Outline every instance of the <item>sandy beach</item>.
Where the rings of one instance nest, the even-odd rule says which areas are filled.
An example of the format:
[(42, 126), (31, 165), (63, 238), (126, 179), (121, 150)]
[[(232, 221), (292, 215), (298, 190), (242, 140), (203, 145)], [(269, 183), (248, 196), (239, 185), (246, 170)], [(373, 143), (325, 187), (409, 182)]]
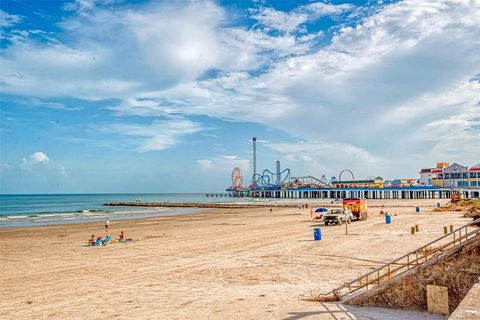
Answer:
[[(444, 225), (460, 226), (469, 221), (459, 212), (433, 212), (434, 204), (439, 200), (379, 200), (369, 202), (369, 220), (348, 225), (349, 234), (345, 236), (345, 226), (325, 226), (311, 221), (310, 211), (293, 208), (275, 208), (271, 214), (268, 209), (214, 209), (190, 215), (111, 222), (109, 233), (115, 237), (124, 229), (127, 238), (134, 238), (135, 242), (124, 244), (116, 243), (103, 247), (85, 247), (90, 234), (105, 236), (103, 223), (93, 223), (0, 230), (0, 318), (5, 319), (112, 319), (368, 319), (444, 319), (425, 313), (344, 306), (333, 303), (324, 304), (303, 301), (302, 296), (313, 292), (327, 292), (346, 281), (351, 280), (377, 266), (442, 235)], [(387, 225), (379, 211), (382, 204), (393, 216), (393, 224)], [(323, 237), (322, 241), (313, 241), (312, 228), (321, 226)], [(420, 232), (410, 235), (410, 227), (419, 224)], [(421, 213), (415, 213), (415, 205), (421, 205)]]

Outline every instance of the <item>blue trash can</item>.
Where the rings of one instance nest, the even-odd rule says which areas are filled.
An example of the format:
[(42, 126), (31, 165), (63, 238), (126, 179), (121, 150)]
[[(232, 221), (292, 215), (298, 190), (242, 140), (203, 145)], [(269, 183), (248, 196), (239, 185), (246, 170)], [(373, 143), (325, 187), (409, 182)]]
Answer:
[(440, 208), (441, 204), (440, 206), (440, 203), (437, 203), (437, 208)]
[(320, 228), (315, 228), (314, 231), (314, 240), (317, 241), (322, 239), (321, 230)]
[(385, 215), (385, 220), (386, 224), (391, 224), (391, 220), (392, 220), (390, 215)]
[(420, 212), (420, 206), (419, 208), (417, 205), (416, 210), (417, 213)]

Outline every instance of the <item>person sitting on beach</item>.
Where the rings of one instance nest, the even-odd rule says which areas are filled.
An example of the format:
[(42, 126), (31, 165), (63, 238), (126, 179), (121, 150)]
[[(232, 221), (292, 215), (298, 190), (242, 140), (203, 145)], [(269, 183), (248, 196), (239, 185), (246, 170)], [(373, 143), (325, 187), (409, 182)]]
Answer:
[(88, 242), (90, 246), (91, 245), (94, 245), (95, 243), (95, 235), (92, 234), (92, 235)]
[(104, 246), (110, 243), (111, 238), (110, 235), (107, 235), (105, 239), (105, 240), (102, 241), (102, 245)]
[(94, 244), (95, 246), (99, 246), (101, 245), (103, 241), (102, 242), (102, 238), (100, 235), (96, 240)]
[(124, 241), (125, 239), (124, 235), (124, 231), (121, 231), (120, 235), (119, 236), (119, 241)]

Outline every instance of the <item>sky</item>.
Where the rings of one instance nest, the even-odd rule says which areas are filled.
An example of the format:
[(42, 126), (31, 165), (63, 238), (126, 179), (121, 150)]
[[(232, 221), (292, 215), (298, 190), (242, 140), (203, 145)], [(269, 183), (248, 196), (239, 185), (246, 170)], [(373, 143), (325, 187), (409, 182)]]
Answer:
[(387, 179), (417, 177), (420, 169), (434, 166), (438, 160), (470, 166), (480, 162), (480, 0), (354, 1), (263, 1), (259, 0), (221, 1), (70, 0), (66, 1), (1, 0), (0, 5), (0, 193), (219, 192), (230, 186), (232, 168), (241, 167), (247, 186), (252, 176), (252, 137), (257, 136), (257, 168), (274, 170), (277, 159), (296, 176), (337, 176), (342, 169), (350, 169), (358, 179), (379, 175)]

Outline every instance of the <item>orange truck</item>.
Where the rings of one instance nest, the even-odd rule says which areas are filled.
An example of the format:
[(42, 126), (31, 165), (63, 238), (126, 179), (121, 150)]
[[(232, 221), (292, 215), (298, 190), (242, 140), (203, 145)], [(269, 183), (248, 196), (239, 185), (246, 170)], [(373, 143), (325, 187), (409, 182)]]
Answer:
[(462, 201), (462, 196), (463, 190), (453, 190), (452, 188), (451, 193), (451, 203), (454, 203), (452, 204), (458, 203), (461, 199)]
[(366, 199), (350, 198), (345, 198), (347, 199), (343, 199), (343, 208), (346, 209), (346, 208), (351, 212), (353, 217), (357, 220), (366, 220), (368, 216), (367, 203)]

